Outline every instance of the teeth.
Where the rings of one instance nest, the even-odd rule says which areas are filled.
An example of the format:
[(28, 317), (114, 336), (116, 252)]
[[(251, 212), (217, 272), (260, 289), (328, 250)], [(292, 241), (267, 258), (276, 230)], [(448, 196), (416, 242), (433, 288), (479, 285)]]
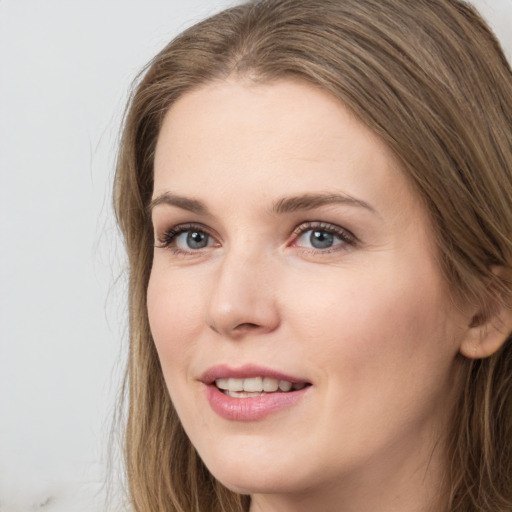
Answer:
[(217, 379), (215, 382), (218, 388), (223, 390), (238, 391), (244, 391), (244, 379), (228, 378), (223, 378), (221, 379)]
[(279, 388), (280, 390), (285, 392), (290, 391), (292, 387), (292, 383), (288, 381), (280, 380), (279, 383)]
[(279, 380), (268, 377), (254, 377), (245, 379), (235, 378), (224, 378), (216, 379), (215, 384), (221, 390), (225, 391), (228, 396), (244, 397), (247, 396), (258, 396), (264, 392), (269, 393), (278, 391), (287, 392), (291, 390), (299, 390), (305, 387), (307, 383), (294, 383), (284, 380)]
[(268, 378), (267, 377), (263, 379), (263, 391), (268, 392), (274, 392), (278, 390), (279, 386), (278, 379)]
[(216, 379), (215, 383), (218, 388), (222, 390), (228, 390), (229, 388), (229, 384), (228, 386), (229, 379), (225, 378), (220, 378), (222, 379)]
[(263, 379), (260, 377), (256, 377), (254, 378), (248, 378), (243, 380), (243, 390), (246, 392), (259, 392), (263, 391)]
[(246, 391), (238, 392), (234, 392), (227, 390), (226, 389), (225, 394), (228, 396), (236, 398), (244, 398), (261, 396), (265, 394), (264, 392), (244, 392)]

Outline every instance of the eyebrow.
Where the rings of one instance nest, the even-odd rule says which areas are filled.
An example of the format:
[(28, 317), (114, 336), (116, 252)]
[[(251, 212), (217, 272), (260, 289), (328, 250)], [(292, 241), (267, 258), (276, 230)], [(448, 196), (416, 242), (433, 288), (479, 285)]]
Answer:
[[(365, 208), (373, 213), (377, 213), (369, 203), (346, 194), (332, 193), (311, 193), (288, 197), (281, 198), (274, 203), (270, 210), (271, 213), (276, 214), (290, 213), (305, 210), (310, 210), (324, 206), (334, 204), (343, 204)], [(177, 195), (169, 192), (165, 192), (152, 199), (148, 207), (149, 214), (157, 206), (163, 204), (176, 207), (198, 214), (212, 216), (205, 204), (196, 199)]]
[(210, 215), (210, 214), (206, 206), (200, 201), (195, 199), (173, 194), (169, 192), (165, 192), (152, 199), (148, 206), (148, 211), (150, 214), (156, 206), (163, 204), (177, 207), (181, 209), (189, 211), (193, 213), (205, 215)]
[(307, 194), (283, 198), (277, 201), (273, 206), (271, 211), (277, 213), (288, 213), (303, 210), (310, 210), (327, 205), (336, 204), (345, 204), (364, 208), (376, 213), (373, 207), (365, 201), (358, 199), (346, 194), (332, 193), (316, 193), (312, 194)]

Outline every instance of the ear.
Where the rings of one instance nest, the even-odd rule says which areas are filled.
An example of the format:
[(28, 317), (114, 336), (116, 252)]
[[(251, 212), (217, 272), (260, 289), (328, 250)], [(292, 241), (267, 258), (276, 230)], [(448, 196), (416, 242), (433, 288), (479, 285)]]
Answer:
[(512, 272), (501, 267), (493, 270), (497, 280), (507, 284), (508, 288), (508, 293), (504, 292), (502, 287), (494, 286), (489, 287), (489, 301), (485, 308), (477, 311), (473, 315), (470, 320), (466, 334), (463, 339), (460, 346), (460, 353), (464, 356), (470, 359), (480, 359), (488, 357), (497, 352), (504, 344), (512, 331), (512, 308), (511, 299), (512, 291), (510, 286), (512, 282), (511, 278)]

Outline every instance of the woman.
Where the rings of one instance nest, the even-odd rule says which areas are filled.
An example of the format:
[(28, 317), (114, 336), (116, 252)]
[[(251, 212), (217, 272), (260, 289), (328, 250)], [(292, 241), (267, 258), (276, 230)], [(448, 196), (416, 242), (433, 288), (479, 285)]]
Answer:
[(115, 207), (127, 246), (130, 268), (130, 360), (128, 374), (129, 412), (126, 435), (126, 460), (131, 500), (136, 511), (512, 511), (512, 341), (511, 274), (512, 254), (512, 73), (497, 41), (473, 9), (459, 0), (275, 0), (252, 2), (225, 11), (185, 31), (152, 61), (133, 95), (126, 119), (116, 179)]

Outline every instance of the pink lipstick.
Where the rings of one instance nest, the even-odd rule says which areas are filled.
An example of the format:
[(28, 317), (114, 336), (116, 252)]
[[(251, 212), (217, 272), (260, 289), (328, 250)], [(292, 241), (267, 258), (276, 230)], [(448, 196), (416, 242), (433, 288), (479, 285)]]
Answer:
[(206, 397), (213, 411), (224, 419), (235, 421), (256, 421), (262, 419), (271, 414), (291, 406), (296, 403), (307, 393), (312, 384), (301, 378), (285, 374), (271, 369), (250, 365), (234, 368), (223, 365), (218, 365), (206, 371), (199, 379), (205, 386)]

